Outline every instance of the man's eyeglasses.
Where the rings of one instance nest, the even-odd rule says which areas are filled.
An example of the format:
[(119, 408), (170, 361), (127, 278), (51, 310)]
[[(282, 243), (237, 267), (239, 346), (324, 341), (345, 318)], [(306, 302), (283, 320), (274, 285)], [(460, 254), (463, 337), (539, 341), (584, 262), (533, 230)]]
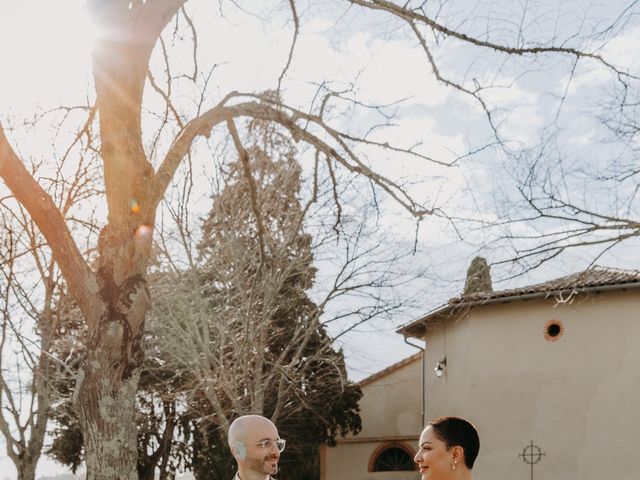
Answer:
[(264, 449), (271, 449), (275, 446), (280, 453), (285, 449), (286, 441), (287, 440), (281, 439), (274, 440), (267, 439), (256, 442), (256, 445)]

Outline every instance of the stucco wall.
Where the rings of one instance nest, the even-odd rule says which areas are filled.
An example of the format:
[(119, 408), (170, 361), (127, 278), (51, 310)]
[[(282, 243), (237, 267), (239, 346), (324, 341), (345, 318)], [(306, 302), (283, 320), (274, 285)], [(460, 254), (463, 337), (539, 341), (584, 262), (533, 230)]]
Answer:
[[(374, 441), (371, 442), (349, 443), (341, 443), (332, 448), (327, 448), (326, 471), (326, 480), (418, 480), (420, 477), (418, 472), (368, 472), (368, 461), (382, 442)], [(415, 451), (415, 442), (410, 442)]]
[(421, 416), (421, 387), (422, 365), (420, 359), (402, 367), (385, 376), (362, 386), (363, 395), (360, 404), (363, 428), (357, 437), (380, 437), (416, 435), (416, 429), (419, 429)]
[(418, 472), (369, 472), (368, 467), (372, 456), (380, 446), (392, 442), (400, 442), (415, 454), (421, 419), (421, 386), (422, 366), (420, 358), (369, 383), (365, 382), (362, 388), (363, 394), (360, 404), (363, 428), (359, 435), (338, 440), (337, 446), (325, 450), (325, 467), (323, 480), (415, 480), (419, 478)]
[[(460, 319), (430, 330), (427, 335), (427, 387), (426, 416), (459, 415), (472, 419), (480, 431), (481, 449), (473, 480), (530, 479), (530, 470), (518, 456), (531, 440), (546, 453), (540, 463), (534, 467), (534, 478), (561, 480), (599, 480), (611, 478), (618, 480), (636, 480), (640, 475), (637, 440), (640, 426), (640, 291), (602, 293), (574, 299), (573, 303), (559, 304), (551, 300), (520, 301), (476, 308)], [(544, 339), (544, 326), (551, 319), (560, 320), (565, 327), (562, 336), (553, 343)], [(444, 378), (436, 378), (432, 368), (446, 354), (447, 368)]]

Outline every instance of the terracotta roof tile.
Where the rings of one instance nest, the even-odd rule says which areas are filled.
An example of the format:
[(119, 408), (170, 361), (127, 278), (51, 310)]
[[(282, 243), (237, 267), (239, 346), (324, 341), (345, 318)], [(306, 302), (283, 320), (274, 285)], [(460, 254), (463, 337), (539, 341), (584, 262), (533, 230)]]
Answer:
[(524, 297), (552, 297), (556, 295), (583, 291), (585, 289), (597, 289), (602, 287), (623, 289), (627, 287), (640, 287), (640, 270), (626, 270), (595, 266), (589, 269), (545, 282), (528, 286), (492, 292), (480, 292), (454, 297), (445, 304), (400, 328), (396, 331), (406, 336), (421, 337), (427, 324), (441, 321), (466, 309), (483, 305), (489, 303), (514, 300)]
[(496, 298), (500, 298), (518, 296), (526, 294), (547, 292), (552, 293), (563, 290), (578, 289), (611, 285), (621, 285), (640, 282), (640, 270), (624, 270), (598, 266), (595, 266), (584, 271), (565, 276), (545, 282), (524, 287), (504, 290), (493, 292), (481, 292), (458, 296), (449, 300), (448, 304), (455, 304), (472, 301), (481, 301)]

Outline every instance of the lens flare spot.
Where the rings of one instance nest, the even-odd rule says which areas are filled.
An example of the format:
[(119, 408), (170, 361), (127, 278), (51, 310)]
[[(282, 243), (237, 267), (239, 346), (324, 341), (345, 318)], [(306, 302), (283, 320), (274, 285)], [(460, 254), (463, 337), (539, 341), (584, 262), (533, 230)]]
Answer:
[(135, 232), (135, 240), (139, 242), (143, 242), (150, 241), (152, 237), (153, 231), (153, 227), (146, 225), (140, 225)]
[(132, 198), (129, 202), (129, 205), (131, 213), (135, 214), (139, 214), (141, 210), (141, 208), (139, 202), (135, 199)]

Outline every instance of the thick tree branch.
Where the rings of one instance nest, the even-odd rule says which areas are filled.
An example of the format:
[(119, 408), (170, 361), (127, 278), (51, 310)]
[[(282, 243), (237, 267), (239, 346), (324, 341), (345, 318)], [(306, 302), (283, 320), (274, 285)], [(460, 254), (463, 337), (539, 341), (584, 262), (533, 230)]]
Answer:
[(0, 175), (16, 198), (27, 210), (47, 241), (67, 282), (69, 290), (73, 294), (82, 310), (88, 324), (95, 323), (103, 312), (105, 307), (101, 302), (97, 302), (98, 292), (98, 280), (83, 258), (59, 210), (48, 195), (29, 173), (13, 150), (7, 139), (3, 129), (0, 124)]
[[(164, 159), (155, 177), (153, 199), (155, 206), (159, 203), (182, 159), (188, 152), (195, 138), (200, 135), (208, 137), (214, 127), (224, 121), (243, 116), (279, 124), (288, 130), (295, 140), (301, 140), (333, 159), (352, 173), (362, 174), (384, 190), (410, 213), (419, 218), (436, 213), (432, 209), (428, 209), (419, 204), (399, 185), (369, 168), (348, 144), (353, 138), (338, 131), (328, 125), (321, 117), (286, 106), (265, 96), (232, 92), (223, 99), (218, 105), (190, 121), (177, 137)], [(241, 96), (259, 99), (261, 102), (246, 102), (227, 106), (226, 103), (232, 98)], [(333, 146), (309, 130), (309, 125), (315, 126), (325, 133), (337, 145)], [(304, 121), (305, 127), (298, 124), (299, 120)], [(364, 144), (372, 144), (366, 140), (359, 140)]]

